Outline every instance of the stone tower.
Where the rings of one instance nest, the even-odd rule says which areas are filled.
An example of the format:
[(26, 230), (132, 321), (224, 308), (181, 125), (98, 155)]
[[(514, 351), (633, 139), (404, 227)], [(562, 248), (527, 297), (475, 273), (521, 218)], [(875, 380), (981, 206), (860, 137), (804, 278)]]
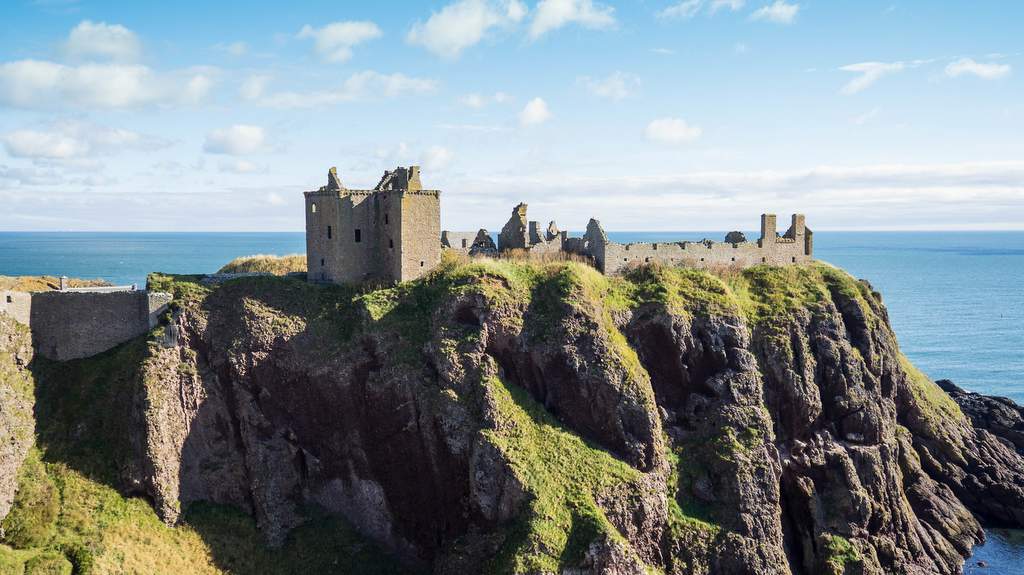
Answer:
[(359, 283), (369, 281), (399, 282), (418, 278), (435, 267), (440, 262), (441, 244), (439, 191), (422, 189), (419, 166), (385, 171), (379, 183), (372, 189), (349, 189), (344, 186), (333, 167), (329, 171), (327, 185), (315, 191), (305, 192), (306, 231), (308, 278), (314, 282)]

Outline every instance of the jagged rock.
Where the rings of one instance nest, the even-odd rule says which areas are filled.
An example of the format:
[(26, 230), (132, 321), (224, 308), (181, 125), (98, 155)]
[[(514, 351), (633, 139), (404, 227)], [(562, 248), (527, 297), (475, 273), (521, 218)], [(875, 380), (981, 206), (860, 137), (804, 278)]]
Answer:
[(1008, 398), (982, 395), (964, 390), (949, 380), (939, 380), (935, 383), (950, 395), (968, 417), (975, 428), (982, 429), (1010, 443), (1020, 453), (1024, 453), (1024, 409)]

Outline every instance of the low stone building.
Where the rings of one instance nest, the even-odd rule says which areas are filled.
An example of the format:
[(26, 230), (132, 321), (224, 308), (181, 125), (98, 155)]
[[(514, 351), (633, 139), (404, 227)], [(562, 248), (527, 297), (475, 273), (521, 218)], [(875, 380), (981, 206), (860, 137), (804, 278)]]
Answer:
[(385, 172), (379, 183), (372, 189), (348, 189), (342, 183), (333, 167), (329, 170), (327, 186), (305, 193), (307, 260), (308, 280), (320, 282), (355, 283), (368, 281), (405, 282), (420, 277), (440, 263), (441, 248), (440, 211), (440, 191), (423, 189), (418, 165)]

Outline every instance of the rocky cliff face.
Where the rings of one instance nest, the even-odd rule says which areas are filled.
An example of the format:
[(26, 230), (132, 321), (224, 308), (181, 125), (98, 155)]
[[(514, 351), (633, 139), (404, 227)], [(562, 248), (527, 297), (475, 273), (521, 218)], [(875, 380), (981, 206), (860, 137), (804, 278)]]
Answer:
[(253, 515), (271, 546), (279, 544), (316, 509), (339, 515), (398, 556), (410, 569), (446, 573), (957, 573), (971, 547), (983, 538), (980, 523), (1024, 526), (1024, 459), (1007, 443), (972, 425), (959, 406), (901, 356), (878, 293), (825, 264), (723, 273), (647, 268), (609, 279), (580, 264), (447, 264), (426, 279), (392, 288), (360, 292), (338, 287), (316, 287), (285, 278), (247, 278), (208, 288), (185, 278), (153, 277), (154, 288), (176, 293), (174, 312), (152, 337), (137, 369), (139, 383), (124, 417), (138, 430), (121, 471), (125, 488), (145, 493), (168, 523), (199, 500), (233, 505)]
[[(5, 315), (0, 314), (0, 439), (0, 493), (0, 520), (6, 517), (12, 506), (17, 486), (18, 470), (24, 462), (34, 440), (32, 379), (28, 368), (33, 356), (30, 335), (27, 329)], [(4, 533), (0, 527), (0, 537)]]

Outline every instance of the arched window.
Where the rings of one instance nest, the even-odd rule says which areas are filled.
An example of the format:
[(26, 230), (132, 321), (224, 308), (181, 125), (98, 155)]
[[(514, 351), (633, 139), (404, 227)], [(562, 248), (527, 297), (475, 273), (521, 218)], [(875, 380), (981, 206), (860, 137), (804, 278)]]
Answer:
[(317, 211), (317, 207), (316, 203), (312, 203), (311, 206), (311, 213), (316, 213)]

